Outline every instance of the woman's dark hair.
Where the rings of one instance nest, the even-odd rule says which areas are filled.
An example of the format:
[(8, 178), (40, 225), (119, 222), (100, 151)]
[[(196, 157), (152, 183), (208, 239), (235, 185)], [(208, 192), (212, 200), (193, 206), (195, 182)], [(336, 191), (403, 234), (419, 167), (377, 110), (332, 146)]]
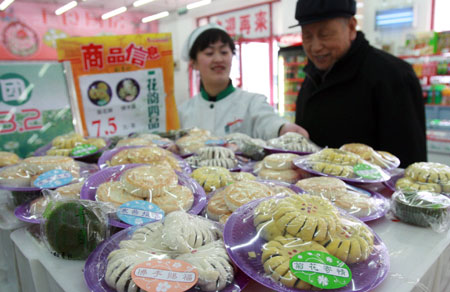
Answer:
[(234, 42), (230, 36), (224, 31), (220, 29), (208, 29), (199, 35), (192, 46), (190, 50), (189, 55), (190, 59), (196, 60), (197, 53), (204, 50), (210, 45), (220, 41), (229, 46), (233, 54), (235, 54), (235, 46)]

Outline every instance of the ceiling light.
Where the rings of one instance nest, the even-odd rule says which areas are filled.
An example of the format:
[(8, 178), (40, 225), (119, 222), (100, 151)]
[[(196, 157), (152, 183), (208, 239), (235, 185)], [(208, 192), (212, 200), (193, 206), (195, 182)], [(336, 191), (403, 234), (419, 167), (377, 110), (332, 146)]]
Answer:
[(357, 2), (357, 8), (361, 8), (364, 7), (364, 3), (362, 2)]
[(102, 19), (105, 20), (112, 17), (125, 12), (127, 11), (127, 7), (123, 6), (121, 7), (106, 13), (101, 16)]
[(58, 15), (60, 15), (77, 6), (77, 1), (72, 1), (68, 3), (61, 7), (56, 10), (55, 9), (55, 14)]
[(146, 17), (142, 19), (142, 22), (145, 23), (149, 22), (162, 18), (166, 17), (170, 14), (169, 13), (168, 11), (165, 11), (163, 12), (149, 16)]
[(186, 7), (188, 10), (200, 7), (206, 5), (207, 5), (211, 3), (211, 0), (204, 0), (196, 2), (195, 2), (187, 5)]
[(5, 10), (8, 6), (14, 2), (14, 0), (4, 0), (0, 5), (0, 11), (1, 11)]
[(138, 7), (151, 2), (156, 1), (154, 0), (138, 0), (134, 2), (133, 5), (134, 7)]

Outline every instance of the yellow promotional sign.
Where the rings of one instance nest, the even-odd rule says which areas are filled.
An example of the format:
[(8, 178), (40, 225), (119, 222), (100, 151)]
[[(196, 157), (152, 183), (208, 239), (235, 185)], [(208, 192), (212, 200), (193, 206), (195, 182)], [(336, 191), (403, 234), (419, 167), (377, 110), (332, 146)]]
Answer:
[(76, 111), (74, 116), (79, 117), (83, 134), (87, 136), (101, 136), (124, 135), (134, 132), (151, 131), (165, 131), (179, 128), (179, 121), (174, 96), (174, 68), (171, 37), (171, 33), (147, 34), (92, 37), (80, 37), (61, 39), (57, 40), (58, 61), (69, 61), (72, 78), (68, 78), (69, 86), (71, 81), (76, 95), (76, 102), (72, 104)]

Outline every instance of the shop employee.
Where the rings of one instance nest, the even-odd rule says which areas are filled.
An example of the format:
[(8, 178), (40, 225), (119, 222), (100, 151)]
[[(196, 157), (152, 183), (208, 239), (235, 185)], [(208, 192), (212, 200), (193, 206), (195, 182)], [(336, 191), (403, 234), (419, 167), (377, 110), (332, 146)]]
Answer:
[(273, 138), (288, 132), (297, 132), (307, 137), (309, 135), (305, 130), (295, 124), (289, 123), (276, 114), (273, 109), (266, 101), (266, 97), (260, 94), (252, 93), (242, 90), (233, 86), (229, 77), (235, 46), (233, 41), (223, 28), (215, 24), (209, 24), (195, 29), (184, 44), (182, 55), (183, 60), (190, 62), (194, 69), (199, 71), (201, 80), (200, 93), (182, 104), (178, 108), (181, 128), (199, 127), (210, 131), (216, 135), (223, 136), (230, 133), (240, 132), (255, 138), (268, 139)]
[(390, 152), (400, 158), (402, 168), (416, 161), (426, 161), (425, 114), (421, 86), (411, 66), (402, 60), (369, 45), (362, 32), (356, 31), (357, 22), (354, 16), (356, 12), (356, 4), (354, 0), (299, 0), (296, 7), (295, 18), (301, 27), (304, 49), (309, 61), (305, 69), (306, 77), (298, 95), (296, 111), (296, 123), (307, 130), (312, 140), (320, 146), (339, 147), (346, 143), (357, 142), (369, 145), (376, 149)]

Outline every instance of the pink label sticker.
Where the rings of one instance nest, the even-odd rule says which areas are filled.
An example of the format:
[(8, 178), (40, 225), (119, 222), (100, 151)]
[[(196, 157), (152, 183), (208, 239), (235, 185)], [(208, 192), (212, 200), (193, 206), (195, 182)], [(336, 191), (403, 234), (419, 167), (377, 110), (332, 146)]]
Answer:
[(145, 262), (135, 266), (131, 274), (133, 280), (137, 286), (146, 291), (154, 291), (177, 292), (186, 291), (195, 285), (198, 280), (198, 270), (190, 264), (179, 260), (163, 259), (161, 260), (153, 260)]

